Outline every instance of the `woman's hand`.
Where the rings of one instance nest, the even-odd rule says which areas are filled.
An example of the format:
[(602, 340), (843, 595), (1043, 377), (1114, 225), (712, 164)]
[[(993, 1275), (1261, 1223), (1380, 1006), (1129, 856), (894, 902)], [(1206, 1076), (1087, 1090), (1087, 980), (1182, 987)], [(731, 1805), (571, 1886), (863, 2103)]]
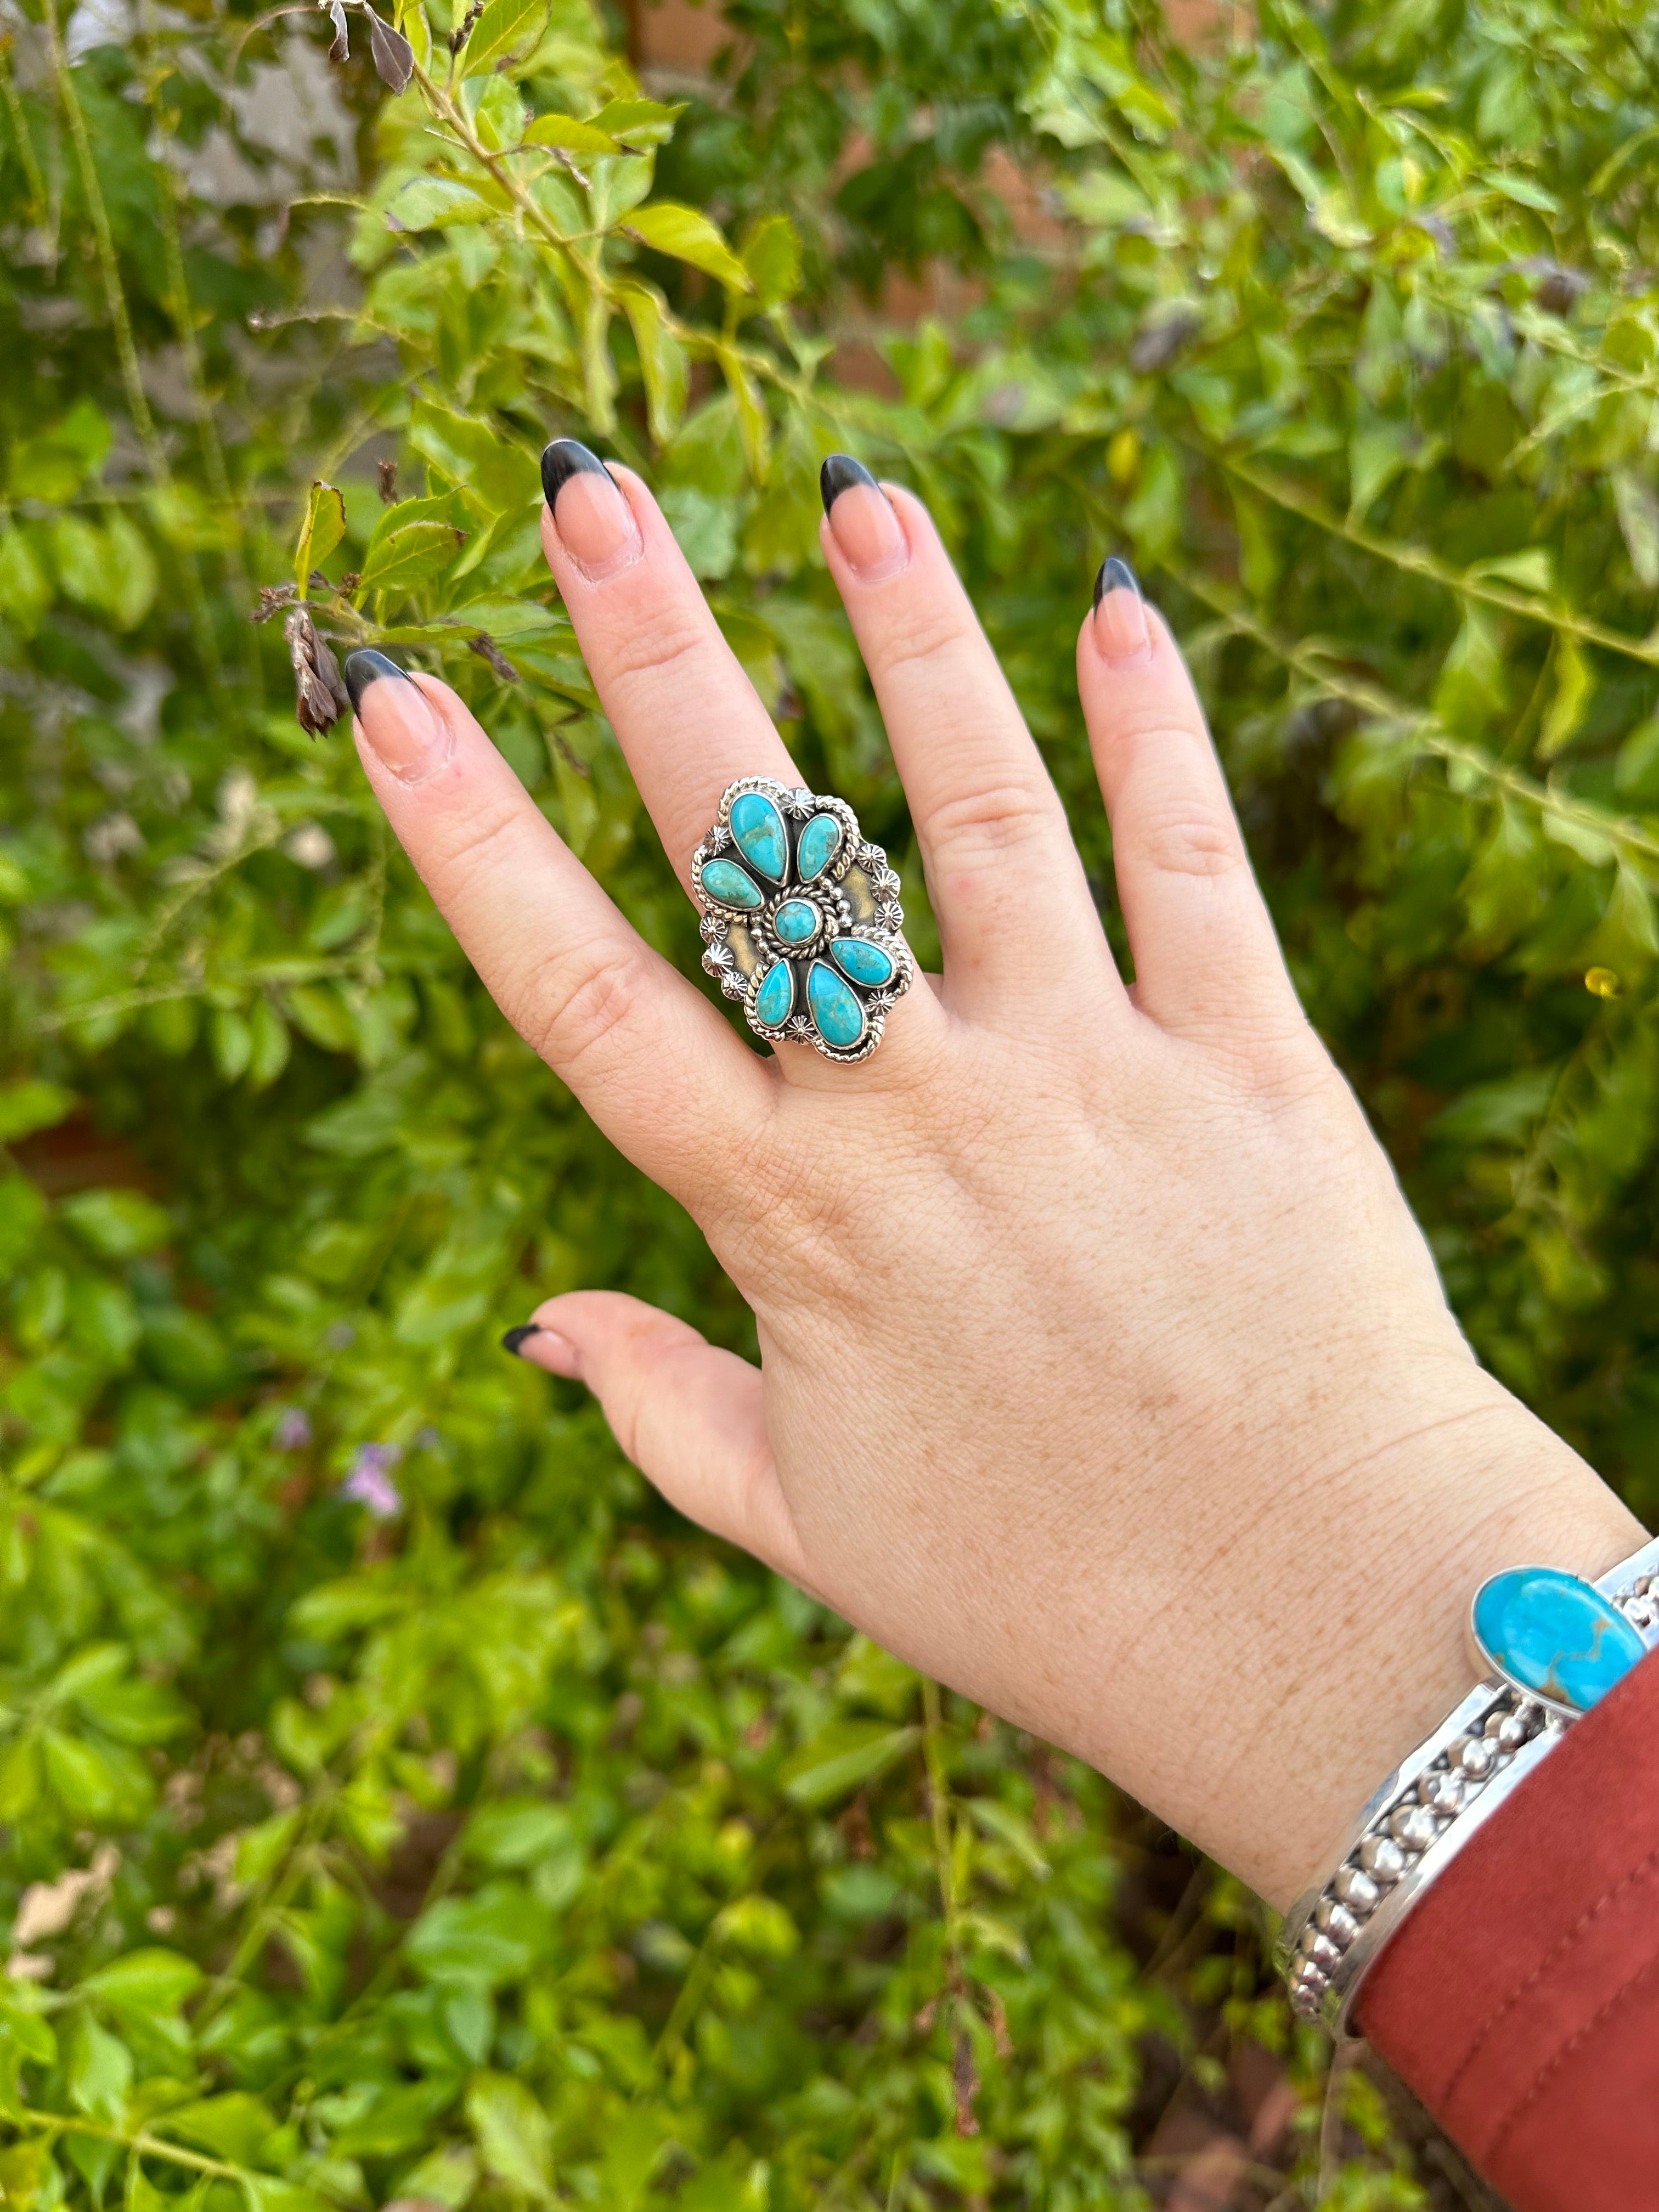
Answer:
[[(1078, 683), (1108, 813), (1137, 981), (1120, 981), (1052, 783), (923, 507), (839, 459), (827, 467), (823, 550), (866, 660), (910, 804), (944, 948), (944, 976), (900, 1000), (873, 1058), (844, 1067), (794, 1044), (762, 1058), (706, 997), (643, 944), (562, 843), (452, 690), (366, 655), (350, 663), (362, 760), (391, 822), (496, 1000), (617, 1144), (688, 1207), (757, 1316), (758, 1371), (671, 1317), (614, 1293), (573, 1293), (540, 1306), (523, 1355), (595, 1390), (625, 1452), (681, 1510), (769, 1562), (917, 1667), (1096, 1764), (1279, 1905), (1297, 1893), (1376, 1784), (1469, 1686), (1462, 1625), (1483, 1576), (1530, 1558), (1595, 1575), (1639, 1541), (1638, 1525), (1588, 1467), (1473, 1362), (1380, 1148), (1296, 1003), (1181, 656), (1118, 562), (1079, 636)], [(641, 481), (564, 441), (549, 450), (544, 543), (606, 711), (681, 879), (728, 781), (751, 774), (802, 782)]]

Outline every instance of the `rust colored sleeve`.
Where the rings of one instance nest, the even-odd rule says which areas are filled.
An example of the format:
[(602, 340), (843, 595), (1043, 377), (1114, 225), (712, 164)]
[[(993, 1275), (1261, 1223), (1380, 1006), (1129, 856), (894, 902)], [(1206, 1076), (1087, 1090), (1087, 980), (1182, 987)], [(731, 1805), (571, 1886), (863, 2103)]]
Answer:
[(1642, 1663), (1583, 1720), (1430, 1888), (1373, 1968), (1358, 2007), (1358, 2029), (1408, 2083), (1515, 2212), (1627, 2212), (1659, 2203), (1659, 1662)]

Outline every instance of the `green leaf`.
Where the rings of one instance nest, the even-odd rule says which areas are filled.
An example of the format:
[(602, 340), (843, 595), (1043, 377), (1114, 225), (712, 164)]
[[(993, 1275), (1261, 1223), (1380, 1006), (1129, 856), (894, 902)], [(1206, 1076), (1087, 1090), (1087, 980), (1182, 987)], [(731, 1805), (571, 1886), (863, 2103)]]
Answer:
[(920, 1730), (912, 1725), (894, 1729), (884, 1722), (848, 1718), (833, 1722), (786, 1760), (778, 1778), (786, 1796), (795, 1803), (817, 1808), (877, 1778), (908, 1754), (920, 1739)]
[(781, 303), (798, 293), (802, 281), (801, 245), (793, 224), (786, 215), (775, 213), (763, 217), (750, 230), (743, 246), (740, 257), (759, 303), (769, 307)]
[(80, 1993), (119, 2006), (164, 2013), (176, 2011), (202, 1983), (203, 1973), (194, 1962), (178, 1953), (162, 1948), (141, 1948), (119, 1958), (83, 1978), (78, 1986)]
[(347, 522), (344, 498), (337, 488), (319, 479), (313, 482), (297, 540), (294, 571), (296, 592), (302, 599), (307, 595), (310, 576), (339, 545), (346, 534)]
[(524, 143), (545, 146), (581, 155), (615, 155), (623, 150), (617, 139), (607, 131), (556, 112), (540, 114), (525, 132)]
[(1586, 657), (1576, 641), (1564, 634), (1557, 637), (1554, 655), (1554, 690), (1540, 729), (1536, 750), (1540, 759), (1552, 760), (1569, 744), (1582, 726), (1594, 689), (1594, 679)]
[(134, 2075), (133, 2059), (122, 2041), (82, 2010), (72, 2014), (65, 2045), (65, 2079), (70, 2098), (77, 2110), (106, 2124), (114, 2125), (122, 2119)]
[(549, 2118), (527, 2087), (514, 2076), (482, 2072), (469, 2084), (465, 2101), (466, 2115), (486, 2168), (511, 2187), (539, 2203), (550, 2202), (552, 2195), (552, 2131)]
[(493, 199), (484, 191), (459, 179), (433, 176), (417, 178), (401, 188), (386, 207), (386, 222), (392, 230), (415, 233), (434, 229), (448, 229), (489, 222), (497, 211)]
[(394, 531), (375, 546), (367, 560), (356, 595), (361, 605), (374, 591), (404, 592), (434, 580), (452, 564), (465, 534), (445, 522), (428, 520), (410, 522)]
[(0, 1087), (0, 1144), (11, 1143), (44, 1128), (57, 1127), (75, 1107), (76, 1094), (61, 1086), (37, 1079), (25, 1079)]
[(170, 1218), (161, 1206), (137, 1192), (127, 1190), (92, 1190), (67, 1198), (60, 1208), (62, 1218), (81, 1240), (100, 1255), (112, 1260), (125, 1260), (155, 1249), (167, 1242), (172, 1229)]
[(276, 2124), (268, 2107), (255, 2095), (239, 2091), (185, 2103), (166, 2112), (152, 2124), (154, 2131), (242, 2166), (255, 2164)]
[(685, 112), (687, 102), (665, 103), (638, 96), (618, 98), (609, 102), (587, 121), (592, 126), (604, 131), (630, 149), (645, 149), (666, 143), (672, 136), (678, 118)]
[(675, 434), (684, 419), (689, 385), (688, 361), (684, 348), (667, 329), (665, 302), (655, 289), (641, 283), (623, 282), (616, 289), (635, 340), (647, 398), (651, 434), (659, 444), (665, 443)]
[(652, 248), (702, 269), (731, 289), (749, 294), (755, 289), (754, 282), (742, 263), (731, 250), (715, 223), (698, 210), (678, 203), (663, 201), (634, 210), (624, 227), (628, 233)]
[(489, 0), (462, 51), (461, 66), (464, 76), (472, 77), (491, 69), (516, 49), (526, 52), (538, 40), (548, 14), (548, 0)]

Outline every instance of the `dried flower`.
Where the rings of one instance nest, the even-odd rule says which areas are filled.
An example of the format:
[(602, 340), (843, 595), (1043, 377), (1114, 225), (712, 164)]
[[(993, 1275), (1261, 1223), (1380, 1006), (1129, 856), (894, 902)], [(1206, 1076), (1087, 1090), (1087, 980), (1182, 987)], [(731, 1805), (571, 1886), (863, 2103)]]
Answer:
[(302, 729), (313, 735), (325, 733), (341, 715), (349, 711), (350, 702), (331, 650), (316, 630), (309, 612), (301, 606), (290, 610), (284, 621), (284, 637), (288, 643), (296, 684), (295, 717)]

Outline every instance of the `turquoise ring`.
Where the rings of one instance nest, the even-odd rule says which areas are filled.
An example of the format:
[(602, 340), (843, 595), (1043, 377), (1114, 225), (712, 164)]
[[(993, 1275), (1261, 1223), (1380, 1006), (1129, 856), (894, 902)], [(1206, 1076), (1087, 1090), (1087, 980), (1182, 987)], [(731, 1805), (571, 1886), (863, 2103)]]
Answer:
[(882, 848), (865, 840), (853, 809), (840, 799), (791, 788), (763, 776), (732, 782), (722, 797), (715, 822), (691, 860), (691, 889), (702, 911), (702, 964), (728, 997), (741, 1001), (749, 1026), (767, 1042), (807, 1042), (830, 1060), (852, 1065), (869, 1057), (881, 1042), (888, 1012), (914, 980), (914, 963), (902, 937), (901, 885)]

